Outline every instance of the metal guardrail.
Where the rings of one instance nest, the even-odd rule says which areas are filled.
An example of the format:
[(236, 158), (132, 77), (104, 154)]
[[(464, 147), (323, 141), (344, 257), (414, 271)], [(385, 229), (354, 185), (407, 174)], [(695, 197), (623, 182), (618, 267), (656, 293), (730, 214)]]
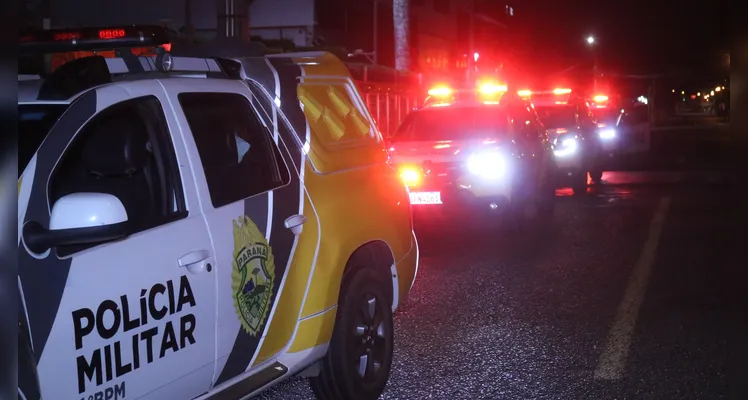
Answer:
[(422, 83), (422, 75), (409, 72), (404, 72), (389, 68), (375, 65), (356, 63), (346, 63), (370, 112), (383, 136), (387, 138), (393, 135), (405, 117), (424, 100), (426, 93)]

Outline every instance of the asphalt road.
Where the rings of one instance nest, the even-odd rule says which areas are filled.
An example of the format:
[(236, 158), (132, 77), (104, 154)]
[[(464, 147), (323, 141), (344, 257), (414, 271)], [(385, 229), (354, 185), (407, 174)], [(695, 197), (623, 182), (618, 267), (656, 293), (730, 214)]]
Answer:
[[(609, 172), (604, 175), (605, 184), (590, 188), (586, 196), (571, 196), (569, 190), (558, 190), (558, 206), (552, 221), (539, 222), (520, 234), (501, 233), (486, 227), (453, 224), (449, 220), (423, 226), (417, 231), (422, 251), (422, 264), (410, 298), (396, 315), (396, 348), (393, 368), (384, 399), (748, 399), (748, 201), (716, 171), (672, 170), (665, 172)], [(313, 399), (306, 381), (294, 378), (263, 394), (260, 399)]]

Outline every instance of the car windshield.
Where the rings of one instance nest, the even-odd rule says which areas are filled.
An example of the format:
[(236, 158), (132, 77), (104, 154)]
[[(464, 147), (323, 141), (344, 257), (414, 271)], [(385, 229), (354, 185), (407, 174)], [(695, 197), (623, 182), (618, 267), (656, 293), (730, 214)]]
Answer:
[(18, 106), (18, 127), (19, 131), (18, 170), (19, 178), (29, 162), (47, 136), (52, 127), (68, 107), (66, 104), (27, 104)]
[(620, 114), (620, 109), (610, 107), (608, 108), (599, 108), (593, 109), (593, 114), (598, 122), (609, 123), (614, 123), (618, 118)]
[(576, 117), (575, 108), (572, 106), (561, 105), (559, 106), (536, 107), (537, 113), (540, 119), (547, 128), (562, 128), (576, 125)]
[(486, 138), (509, 133), (509, 120), (508, 115), (504, 109), (500, 107), (475, 106), (477, 107), (435, 108), (420, 111), (410, 114), (405, 120), (394, 137), (395, 141), (426, 141), (472, 139)]

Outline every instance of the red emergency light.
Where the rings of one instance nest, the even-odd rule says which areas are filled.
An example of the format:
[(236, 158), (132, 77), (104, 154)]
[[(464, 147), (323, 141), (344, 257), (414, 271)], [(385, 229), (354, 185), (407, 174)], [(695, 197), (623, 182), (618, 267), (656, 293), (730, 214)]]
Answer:
[(104, 39), (112, 39), (123, 38), (127, 35), (124, 29), (103, 29), (99, 31), (99, 38)]
[(428, 90), (428, 95), (431, 96), (444, 97), (449, 96), (453, 93), (452, 89), (446, 86), (438, 86)]
[(507, 85), (504, 85), (492, 83), (481, 83), (478, 88), (481, 94), (488, 95), (492, 95), (507, 92)]

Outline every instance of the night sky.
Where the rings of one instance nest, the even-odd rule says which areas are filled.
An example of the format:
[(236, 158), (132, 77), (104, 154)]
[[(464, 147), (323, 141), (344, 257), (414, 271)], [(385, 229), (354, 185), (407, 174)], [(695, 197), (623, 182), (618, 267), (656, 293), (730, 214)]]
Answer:
[(515, 50), (519, 57), (525, 60), (544, 58), (547, 63), (530, 63), (538, 66), (538, 73), (561, 70), (582, 60), (591, 60), (584, 38), (589, 32), (598, 38), (599, 63), (609, 71), (625, 74), (669, 73), (676, 70), (693, 69), (719, 62), (715, 54), (721, 49), (728, 49), (728, 0), (722, 0), (585, 0), (522, 0), (516, 4), (517, 16), (513, 25)]

